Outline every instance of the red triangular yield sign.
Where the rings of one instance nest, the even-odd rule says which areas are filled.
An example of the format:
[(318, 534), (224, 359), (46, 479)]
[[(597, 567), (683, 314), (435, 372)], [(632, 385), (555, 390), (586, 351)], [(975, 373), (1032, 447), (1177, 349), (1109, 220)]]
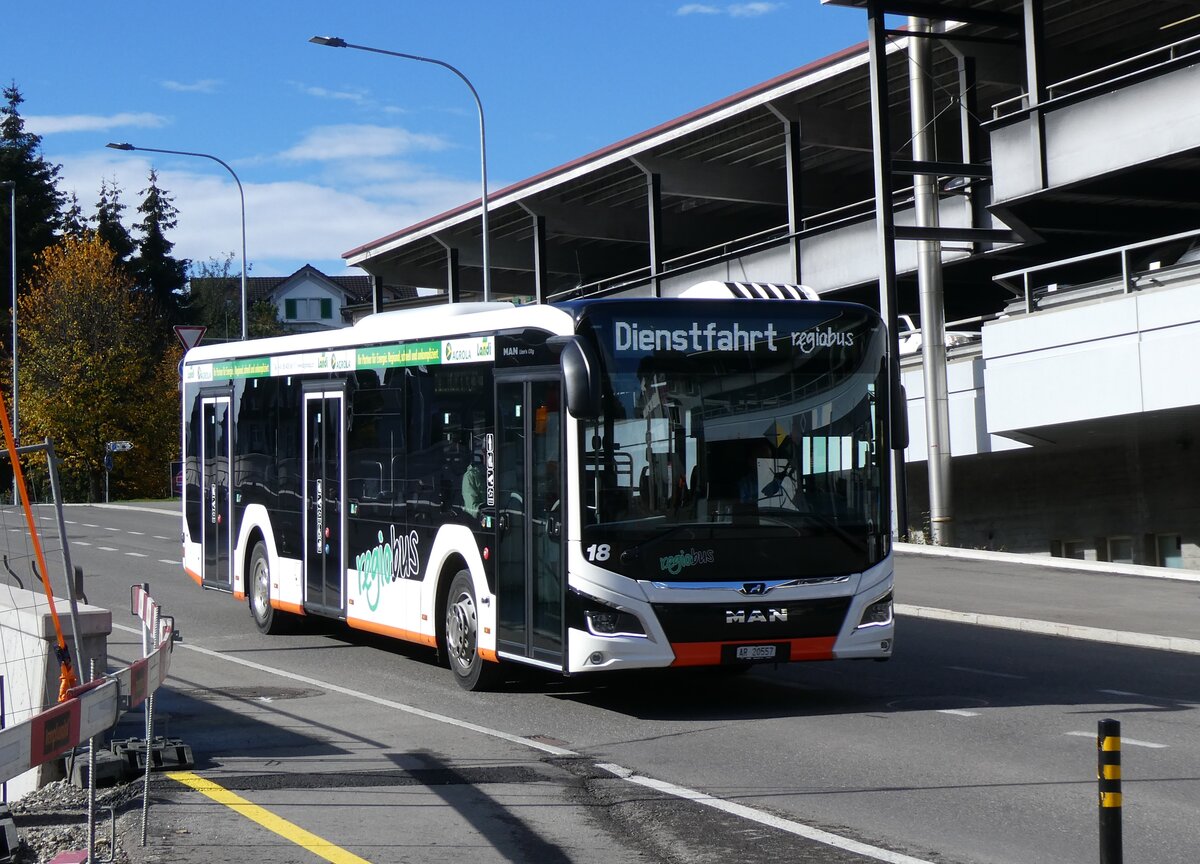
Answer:
[(174, 330), (186, 350), (193, 348), (200, 342), (206, 331), (206, 326), (183, 325), (175, 325)]

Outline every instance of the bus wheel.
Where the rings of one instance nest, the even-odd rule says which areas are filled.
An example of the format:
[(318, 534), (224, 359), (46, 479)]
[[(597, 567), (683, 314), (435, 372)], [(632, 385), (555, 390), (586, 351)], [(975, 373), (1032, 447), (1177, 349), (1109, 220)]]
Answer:
[(260, 541), (255, 544), (251, 554), (249, 571), (250, 595), (249, 603), (252, 616), (258, 629), (263, 633), (269, 635), (283, 632), (283, 615), (275, 610), (270, 603), (270, 575), (267, 551), (264, 544)]
[(486, 663), (478, 654), (478, 610), (472, 580), (468, 570), (460, 570), (452, 580), (446, 607), (445, 631), (446, 650), (451, 668), (459, 685), (468, 690), (483, 690), (494, 680), (496, 664)]

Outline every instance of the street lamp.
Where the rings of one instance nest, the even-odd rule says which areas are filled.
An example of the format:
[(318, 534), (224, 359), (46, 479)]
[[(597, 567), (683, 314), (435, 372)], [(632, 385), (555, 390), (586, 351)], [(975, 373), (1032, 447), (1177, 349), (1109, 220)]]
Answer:
[(485, 302), (491, 299), (491, 282), (489, 248), (488, 203), (484, 111), (477, 91), (465, 74), (449, 63), (436, 59), (349, 43), (339, 37), (315, 36), (308, 40), (315, 44), (339, 48), (350, 48), (390, 56), (430, 63), (447, 69), (459, 77), (470, 90), (477, 106), (479, 117), (481, 168), (481, 211), (483, 278), (483, 298)]
[(244, 341), (247, 337), (247, 276), (246, 253), (245, 210), (244, 192), (238, 176), (227, 163), (213, 155), (202, 153), (134, 146), (128, 143), (110, 143), (105, 146), (112, 149), (124, 151), (141, 151), (175, 155), (207, 158), (220, 164), (230, 173), (238, 187), (241, 210), (241, 337)]
[[(11, 320), (12, 326), (12, 431), (14, 446), (19, 446), (18, 383), (17, 379), (18, 369), (17, 340), (17, 299), (18, 295), (16, 257), (16, 183), (12, 180), (0, 181), (0, 189), (7, 188), (10, 192), (10, 213), (11, 235), (10, 246), (11, 260), (12, 298)], [(19, 491), (14, 470), (13, 492), (15, 505), (19, 503)]]

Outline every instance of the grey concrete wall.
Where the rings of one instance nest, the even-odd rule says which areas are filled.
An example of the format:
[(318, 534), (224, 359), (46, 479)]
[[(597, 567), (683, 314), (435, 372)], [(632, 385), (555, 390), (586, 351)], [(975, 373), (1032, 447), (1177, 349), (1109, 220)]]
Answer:
[[(0, 591), (0, 638), (2, 645), (0, 668), (4, 677), (5, 699), (5, 725), (10, 726), (24, 721), (57, 703), (60, 666), (55, 651), (57, 640), (49, 605), (44, 593), (11, 587)], [(77, 607), (82, 657), (77, 657), (72, 618), (67, 599), (56, 598), (55, 604), (78, 681), (89, 681), (88, 671), (94, 659), (97, 676), (107, 674), (107, 640), (112, 631), (111, 610), (82, 604)], [(8, 781), (8, 795), (13, 800), (60, 776), (56, 765), (49, 763)]]
[[(952, 460), (956, 545), (1011, 552), (1049, 555), (1061, 541), (1084, 540), (1096, 560), (1107, 560), (1106, 537), (1125, 536), (1134, 538), (1134, 563), (1155, 564), (1153, 538), (1161, 534), (1181, 534), (1184, 566), (1195, 570), (1200, 564), (1200, 442), (1172, 435), (1133, 434), (1124, 442), (1093, 448), (1065, 448), (1045, 446)], [(928, 478), (924, 462), (909, 466), (909, 524), (919, 530), (928, 516)]]

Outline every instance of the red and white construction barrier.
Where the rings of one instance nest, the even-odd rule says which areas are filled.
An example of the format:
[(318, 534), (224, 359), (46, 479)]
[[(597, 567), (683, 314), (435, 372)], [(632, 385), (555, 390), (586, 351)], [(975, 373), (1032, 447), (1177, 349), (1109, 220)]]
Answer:
[[(174, 638), (173, 618), (162, 616), (159, 606), (142, 586), (133, 586), (131, 611), (140, 618), (151, 633), (150, 650), (146, 657), (117, 672), (72, 689), (68, 699), (26, 720), (0, 731), (0, 781), (7, 781), (56, 758), (72, 748), (111, 729), (123, 712), (138, 706), (157, 690), (166, 679)], [(156, 620), (158, 632), (153, 634)]]

